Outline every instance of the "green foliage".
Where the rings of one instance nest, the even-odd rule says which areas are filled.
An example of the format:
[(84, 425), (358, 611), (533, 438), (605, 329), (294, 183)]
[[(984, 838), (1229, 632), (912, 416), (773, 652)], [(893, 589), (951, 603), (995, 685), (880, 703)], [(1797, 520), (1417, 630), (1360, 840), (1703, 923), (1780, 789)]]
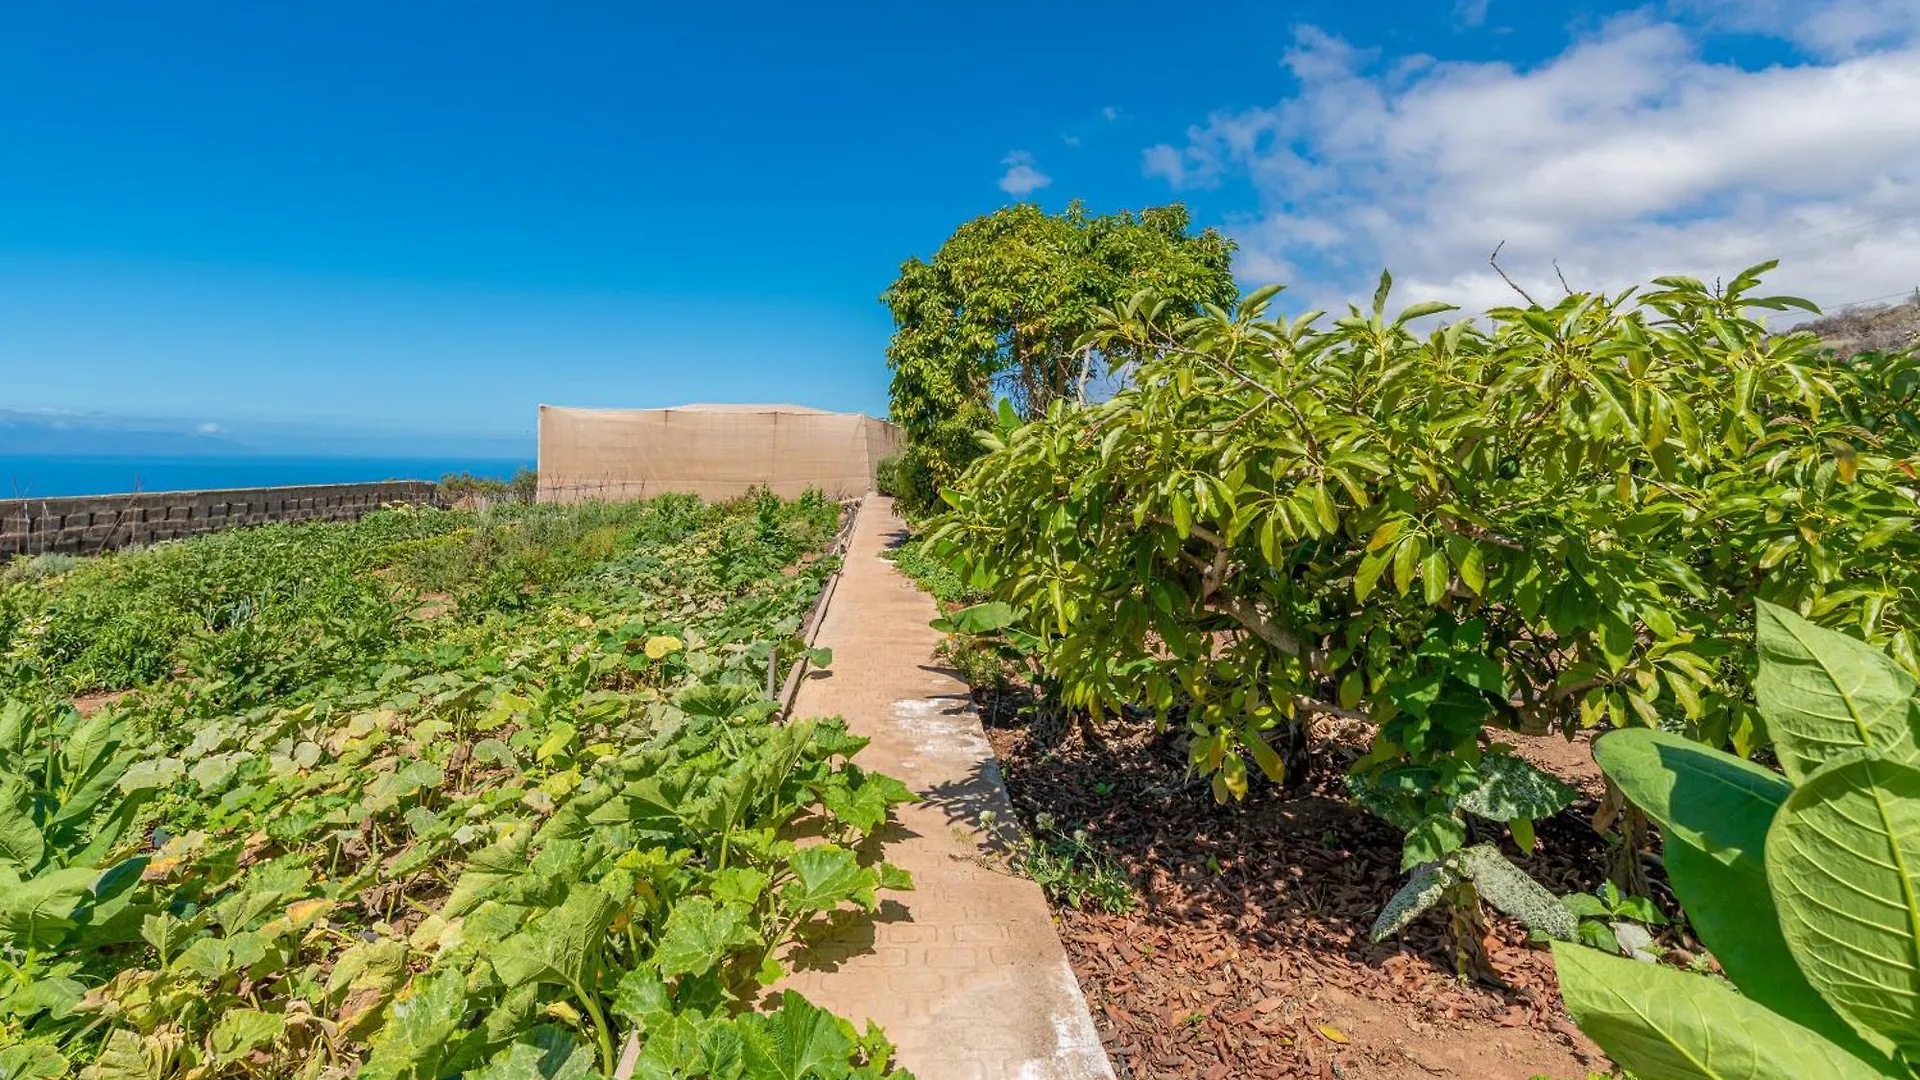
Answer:
[(528, 504), (534, 503), (538, 490), (538, 475), (536, 471), (523, 467), (516, 470), (509, 479), (476, 476), (468, 472), (450, 473), (442, 477), (438, 485), (443, 495), (451, 501), (472, 497)]
[(892, 560), (897, 568), (920, 588), (934, 596), (942, 605), (969, 604), (985, 598), (980, 592), (965, 585), (948, 560), (941, 558), (922, 540), (915, 537), (886, 553), (886, 557)]
[(1129, 878), (1110, 856), (1094, 848), (1085, 829), (1060, 830), (1050, 815), (1039, 815), (1032, 830), (1021, 829), (1016, 824), (1000, 822), (992, 810), (983, 815), (984, 824), (1007, 851), (1009, 864), (1017, 872), (1036, 882), (1052, 901), (1083, 910), (1092, 907), (1109, 914), (1127, 914), (1138, 906), (1139, 898)]
[[(818, 495), (786, 502), (762, 494), (713, 507), (679, 496), (632, 505), (417, 512), (437, 525), (410, 529), (372, 553), (343, 549), (339, 588), (380, 588), (404, 613), (432, 583), (461, 598), (457, 617), (413, 619), (376, 654), (232, 708), (218, 692), (225, 675), (186, 668), (86, 718), (40, 702), (65, 691), (59, 665), (15, 669), (23, 701), (0, 705), (0, 1038), (5, 1074), (176, 1079), (300, 1075), (558, 1077), (608, 1075), (629, 1035), (641, 1045), (641, 1076), (886, 1078), (890, 1047), (791, 997), (762, 1019), (752, 1012), (789, 941), (842, 910), (874, 910), (879, 890), (911, 887), (903, 871), (855, 856), (909, 793), (900, 783), (850, 765), (862, 745), (838, 720), (775, 723), (762, 689), (769, 650), (800, 651), (799, 627), (833, 563), (817, 557), (838, 523), (839, 507)], [(139, 610), (155, 591), (191, 595), (186, 573), (206, 560), (238, 567), (271, 592), (280, 573), (321, 573), (312, 553), (336, 548), (333, 526), (303, 526), (183, 542), (39, 581), (47, 611)], [(828, 842), (800, 848), (791, 837), (798, 819), (818, 822)], [(304, 617), (299, 589), (280, 588), (290, 623)]]
[(1904, 1077), (1920, 1051), (1920, 769), (1906, 759), (1920, 715), (1912, 683), (1902, 684), (1883, 653), (1853, 638), (1826, 632), (1783, 609), (1762, 603), (1758, 613), (1758, 709), (1783, 763), (1795, 762), (1786, 780), (1728, 754), (1649, 729), (1612, 732), (1596, 742), (1595, 757), (1626, 795), (1663, 826), (1670, 881), (1698, 932), (1739, 992), (1706, 978), (1573, 946), (1556, 946), (1556, 962), (1567, 1007), (1586, 1032), (1618, 1062), (1646, 1080), (1709, 1077)]
[[(1448, 306), (1424, 303), (1390, 314), (1388, 276), (1371, 302), (1321, 326), (1319, 314), (1270, 319), (1271, 288), (1199, 317), (1144, 293), (1100, 316), (1089, 346), (1140, 357), (1128, 387), (1098, 406), (1056, 405), (1031, 424), (1000, 416), (983, 457), (947, 493), (953, 510), (928, 531), (967, 584), (1014, 608), (1063, 704), (1103, 715), (1144, 706), (1187, 727), (1194, 763), (1224, 800), (1245, 793), (1252, 764), (1277, 772), (1268, 737), (1320, 712), (1359, 712), (1378, 726), (1371, 752), (1356, 764), (1356, 794), (1411, 833), (1410, 866), (1457, 848), (1468, 816), (1503, 813), (1475, 794), (1511, 767), (1480, 741), (1488, 725), (1539, 732), (1597, 725), (1663, 725), (1747, 754), (1767, 741), (1751, 702), (1751, 601), (1757, 595), (1887, 644), (1893, 668), (1913, 672), (1920, 615), (1918, 355), (1868, 353), (1840, 362), (1807, 334), (1768, 335), (1750, 313), (1806, 306), (1803, 300), (1758, 295), (1760, 265), (1713, 291), (1691, 278), (1661, 278), (1644, 294), (1570, 296), (1549, 308), (1498, 308), (1486, 320), (1416, 329)], [(1531, 845), (1531, 818), (1561, 803), (1513, 804), (1515, 841)]]
[(1187, 210), (1178, 205), (1096, 216), (1077, 203), (1053, 216), (1030, 204), (1011, 206), (963, 224), (927, 262), (910, 258), (882, 298), (893, 314), (896, 329), (887, 353), (892, 375), (890, 414), (911, 440), (894, 471), (897, 498), (908, 512), (924, 513), (936, 507), (939, 493), (979, 451), (973, 433), (986, 424), (995, 397), (1009, 397), (1025, 416), (1044, 415), (1051, 403), (1141, 356), (1122, 341), (1087, 350), (1080, 343), (1102, 309), (1144, 288), (1156, 288), (1185, 314), (1232, 301), (1231, 242), (1212, 229), (1190, 235)]
[(1667, 920), (1649, 898), (1624, 894), (1613, 882), (1605, 882), (1595, 893), (1570, 895), (1561, 899), (1562, 904), (1579, 918), (1578, 941), (1605, 951), (1647, 960), (1658, 959), (1658, 953), (1646, 928), (1666, 925)]
[(0, 587), (0, 691), (17, 695), (45, 690), (62, 697), (93, 690), (121, 690), (166, 680), (184, 666), (204, 678), (223, 678), (223, 692), (242, 700), (260, 698), (378, 655), (406, 637), (408, 600), (370, 570), (386, 565), (403, 546), (462, 528), (467, 517), (442, 511), (390, 510), (347, 523), (280, 524), (233, 531), (80, 561), (60, 574), (28, 575)]
[(875, 465), (875, 484), (878, 494), (889, 497), (899, 497), (902, 487), (900, 471), (903, 460), (902, 455), (896, 453), (881, 458)]

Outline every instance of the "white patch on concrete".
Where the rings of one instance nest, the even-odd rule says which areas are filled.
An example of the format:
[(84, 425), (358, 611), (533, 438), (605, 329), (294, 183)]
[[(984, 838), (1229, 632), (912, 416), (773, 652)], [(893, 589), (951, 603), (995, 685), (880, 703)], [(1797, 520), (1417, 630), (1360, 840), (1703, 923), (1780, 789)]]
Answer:
[(934, 757), (963, 757), (972, 760), (990, 757), (991, 749), (977, 718), (970, 708), (951, 700), (903, 699), (893, 703), (895, 721), (915, 742), (917, 750), (923, 755)]
[(1055, 981), (1054, 1006), (1049, 1017), (1053, 1029), (1055, 1043), (1053, 1056), (1045, 1060), (1029, 1060), (1022, 1063), (1017, 1074), (1018, 1080), (1113, 1080), (1115, 1075), (1103, 1047), (1081, 990), (1069, 965), (1063, 959), (1054, 974)]

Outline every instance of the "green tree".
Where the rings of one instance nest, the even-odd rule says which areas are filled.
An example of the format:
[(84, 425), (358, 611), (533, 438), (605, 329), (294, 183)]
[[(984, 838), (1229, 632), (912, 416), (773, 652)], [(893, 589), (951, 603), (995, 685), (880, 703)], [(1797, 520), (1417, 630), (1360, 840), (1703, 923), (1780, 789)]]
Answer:
[(1090, 380), (1110, 374), (1139, 357), (1126, 341), (1084, 348), (1080, 340), (1094, 325), (1095, 313), (1147, 288), (1185, 315), (1231, 303), (1237, 294), (1229, 267), (1234, 244), (1212, 228), (1192, 234), (1188, 212), (1179, 204), (1108, 215), (1091, 214), (1077, 201), (1058, 215), (1029, 204), (1013, 205), (963, 224), (929, 261), (910, 258), (882, 299), (893, 312), (896, 328), (889, 349), (892, 419), (906, 430), (912, 444), (899, 468), (909, 509), (930, 510), (938, 492), (981, 452), (974, 433), (989, 424), (994, 398), (1009, 398), (1024, 417), (1043, 415), (1052, 402), (1081, 394)]

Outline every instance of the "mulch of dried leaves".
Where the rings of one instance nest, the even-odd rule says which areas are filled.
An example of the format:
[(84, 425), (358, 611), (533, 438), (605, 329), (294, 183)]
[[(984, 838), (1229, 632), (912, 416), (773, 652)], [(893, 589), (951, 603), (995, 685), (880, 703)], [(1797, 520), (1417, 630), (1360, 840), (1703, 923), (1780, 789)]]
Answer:
[[(1243, 804), (1215, 805), (1204, 783), (1188, 782), (1184, 757), (1174, 739), (1148, 736), (1096, 746), (1078, 740), (1047, 746), (1022, 727), (990, 730), (1014, 801), (1026, 816), (1049, 812), (1062, 828), (1085, 827), (1091, 842), (1127, 870), (1143, 902), (1129, 915), (1061, 909), (1062, 936), (1117, 1070), (1125, 1077), (1333, 1078), (1344, 1073), (1338, 1066), (1361, 1052), (1323, 1011), (1330, 991), (1406, 1018), (1414, 1036), (1443, 1031), (1453, 1040), (1480, 1030), (1530, 1026), (1570, 1043), (1578, 1037), (1558, 1001), (1550, 953), (1526, 942), (1525, 930), (1496, 916), (1489, 950), (1506, 989), (1468, 986), (1455, 979), (1440, 916), (1424, 915), (1398, 940), (1373, 944), (1367, 929), (1400, 882), (1398, 834), (1340, 798), (1335, 768), (1289, 792), (1261, 784)], [(1556, 893), (1592, 890), (1604, 879), (1604, 845), (1584, 820), (1587, 804), (1541, 824), (1538, 852), (1516, 861)]]

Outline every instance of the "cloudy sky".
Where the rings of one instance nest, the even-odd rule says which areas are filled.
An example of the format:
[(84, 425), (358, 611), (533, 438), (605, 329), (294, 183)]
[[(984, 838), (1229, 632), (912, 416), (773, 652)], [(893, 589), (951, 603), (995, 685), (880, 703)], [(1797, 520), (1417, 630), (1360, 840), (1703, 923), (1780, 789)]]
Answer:
[[(1208, 201), (1244, 247), (1237, 267), (1242, 280), (1296, 282), (1319, 301), (1356, 294), (1381, 265), (1391, 267), (1407, 291), (1480, 307), (1512, 298), (1487, 261), (1502, 241), (1501, 265), (1538, 296), (1558, 291), (1553, 262), (1576, 288), (1625, 286), (1661, 273), (1728, 274), (1765, 258), (1782, 259), (1772, 284), (1829, 305), (1889, 297), (1920, 287), (1920, 0), (1710, 0), (1612, 13), (1575, 28), (1563, 45), (1523, 61), (1453, 59), (1443, 53), (1402, 51), (1302, 22), (1278, 56), (1273, 97), (1220, 108), (1141, 152), (1143, 170), (1178, 194)], [(1460, 7), (1462, 21), (1498, 30), (1503, 0)]]
[(647, 6), (609, 0), (550, 5), (481, 0), (265, 5), (183, 0), (169, 5), (9, 5), (1, 22), (0, 152), (0, 409), (162, 417), (182, 431), (239, 431), (264, 421), (518, 439), (530, 445), (536, 404), (650, 406), (697, 400), (771, 400), (884, 413), (889, 315), (877, 301), (905, 257), (930, 254), (960, 222), (1017, 200), (1109, 210), (1180, 201), (1239, 240), (1242, 283), (1288, 282), (1296, 308), (1367, 296), (1382, 265), (1401, 281), (1400, 297), (1485, 306), (1510, 299), (1486, 260), (1503, 243), (1502, 265), (1537, 295), (1556, 288), (1554, 262), (1576, 287), (1621, 287), (1667, 272), (1722, 277), (1768, 257), (1784, 260), (1771, 284), (1829, 307), (1908, 294), (1920, 283), (1920, 0), (1369, 0), (1219, 0), (1203, 5), (1142, 0), (982, 0), (962, 7), (865, 0), (800, 9), (766, 0)]

